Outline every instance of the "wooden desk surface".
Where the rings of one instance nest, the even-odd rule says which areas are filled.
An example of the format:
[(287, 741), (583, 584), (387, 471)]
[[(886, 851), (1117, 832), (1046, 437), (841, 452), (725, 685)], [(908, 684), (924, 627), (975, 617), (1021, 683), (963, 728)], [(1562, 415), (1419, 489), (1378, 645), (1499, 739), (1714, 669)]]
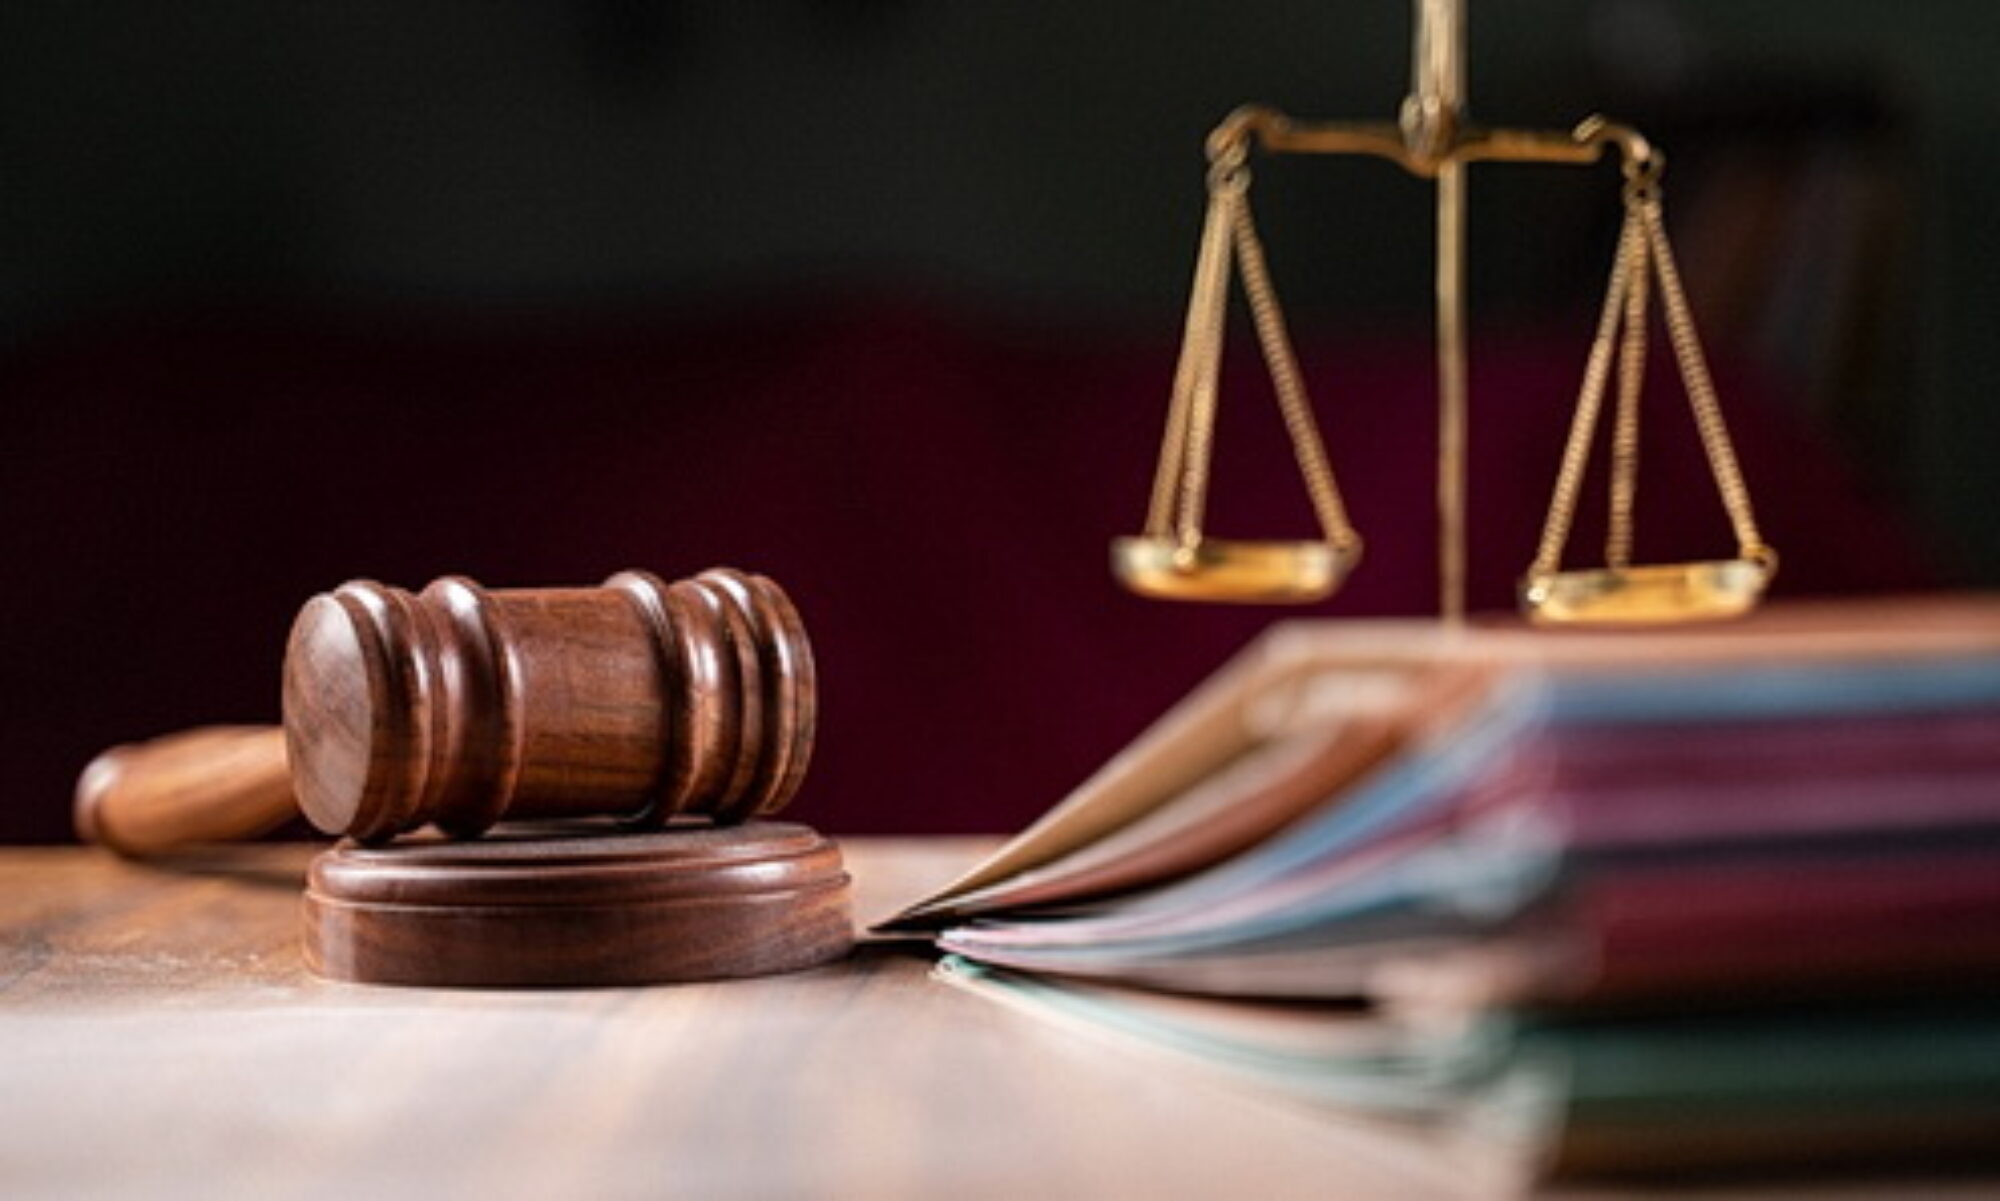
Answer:
[[(93, 849), (0, 849), (0, 1193), (8, 1196), (567, 1197), (1108, 1198), (1453, 1197), (1466, 1191), (1442, 1166), (1387, 1152), (1380, 1136), (1235, 1092), (1173, 1065), (1097, 1043), (932, 981), (922, 948), (866, 945), (845, 963), (799, 975), (715, 985), (554, 992), (417, 990), (324, 983), (305, 973), (295, 943), (306, 846), (244, 847), (197, 872), (130, 866)], [(877, 919), (950, 875), (988, 845), (984, 840), (850, 840), (844, 843), (863, 920)]]

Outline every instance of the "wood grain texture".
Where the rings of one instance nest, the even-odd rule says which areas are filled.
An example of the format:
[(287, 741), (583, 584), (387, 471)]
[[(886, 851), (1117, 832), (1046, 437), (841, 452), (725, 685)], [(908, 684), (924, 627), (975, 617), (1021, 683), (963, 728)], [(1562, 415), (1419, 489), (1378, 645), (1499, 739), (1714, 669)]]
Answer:
[(763, 577), (719, 568), (669, 584), (643, 572), (623, 572), (599, 587), (489, 591), (464, 578), (443, 578), (417, 593), (359, 580), (308, 601), (293, 628), (285, 657), (283, 704), (294, 786), (305, 815), (322, 831), (374, 842), (433, 823), (456, 835), (475, 835), (500, 820), (607, 815), (656, 826), (684, 813), (736, 823), (780, 809), (796, 791), (810, 758), (816, 730), (816, 676), (804, 627), (784, 591)]
[[(0, 849), (0, 1189), (8, 1197), (179, 1198), (723, 1198), (1012, 1199), (1464, 1198), (1473, 1186), (1443, 1158), (1365, 1125), (1333, 1121), (1225, 1088), (1175, 1062), (1095, 1042), (931, 980), (922, 944), (866, 942), (848, 960), (809, 972), (726, 983), (548, 992), (387, 989), (322, 981), (306, 972), (298, 947), (298, 896), (314, 846), (232, 847), (163, 871), (83, 848)], [(842, 840), (862, 920), (876, 922), (963, 871), (998, 840)], [(1992, 1178), (1862, 1178), (1665, 1190), (1603, 1189), (1549, 1194), (1581, 1198), (1994, 1197)]]
[[(214, 855), (203, 871), (146, 869), (82, 847), (0, 851), (0, 1190), (11, 1196), (147, 1197), (826, 1198), (1398, 1198), (1463, 1195), (1450, 1173), (1363, 1132), (1215, 1087), (1206, 1078), (1082, 1039), (933, 981), (920, 944), (864, 943), (844, 962), (807, 972), (726, 983), (548, 992), (389, 989), (322, 981), (306, 972), (298, 947), (298, 898), (312, 846), (259, 846)], [(843, 841), (861, 919), (876, 921), (965, 868), (991, 841)]]
[(375, 849), (345, 841), (312, 861), (304, 902), (304, 954), (309, 968), (329, 978), (372, 983), (461, 987), (572, 987), (666, 983), (743, 977), (799, 970), (840, 958), (854, 941), (848, 878), (835, 845), (807, 827), (787, 823), (755, 822), (739, 826), (686, 825), (637, 833), (594, 822), (563, 829), (499, 830), (479, 841), (415, 840)]
[(220, 726), (195, 729), (141, 743), (110, 748), (93, 759), (79, 777), (73, 801), (78, 837), (135, 858), (164, 855), (187, 847), (246, 839), (271, 831), (299, 814), (287, 767), (283, 732), (276, 727)]

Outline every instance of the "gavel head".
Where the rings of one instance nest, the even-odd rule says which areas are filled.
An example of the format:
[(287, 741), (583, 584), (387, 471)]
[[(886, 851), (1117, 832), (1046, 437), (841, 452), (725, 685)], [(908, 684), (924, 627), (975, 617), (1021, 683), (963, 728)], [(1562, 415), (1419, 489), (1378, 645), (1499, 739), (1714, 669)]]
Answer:
[(306, 815), (320, 830), (375, 842), (432, 822), (453, 835), (473, 836), (499, 820), (607, 814), (654, 826), (683, 813), (734, 823), (781, 808), (799, 787), (812, 751), (817, 701), (812, 653), (796, 610), (775, 583), (758, 576), (719, 568), (670, 584), (643, 572), (620, 573), (598, 588), (489, 591), (462, 577), (439, 579), (418, 594), (361, 580), (309, 600), (292, 629), (284, 670), (284, 724), (294, 790)]

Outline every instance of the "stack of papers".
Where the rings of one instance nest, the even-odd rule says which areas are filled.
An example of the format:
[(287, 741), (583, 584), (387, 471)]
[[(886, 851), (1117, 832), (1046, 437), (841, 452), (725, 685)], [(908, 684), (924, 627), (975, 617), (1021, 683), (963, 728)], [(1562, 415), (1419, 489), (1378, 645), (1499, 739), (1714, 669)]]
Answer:
[(1654, 1172), (2000, 1149), (2000, 1009), (1984, 998), (2000, 993), (2000, 599), (1946, 598), (1777, 608), (1742, 624), (1623, 633), (1554, 633), (1504, 625), (1455, 631), (1405, 622), (1293, 624), (1275, 629), (992, 859), (889, 924), (935, 930), (948, 978), (1031, 1010), (1177, 1053), (1294, 1100), (1382, 1120), (1529, 1172)]

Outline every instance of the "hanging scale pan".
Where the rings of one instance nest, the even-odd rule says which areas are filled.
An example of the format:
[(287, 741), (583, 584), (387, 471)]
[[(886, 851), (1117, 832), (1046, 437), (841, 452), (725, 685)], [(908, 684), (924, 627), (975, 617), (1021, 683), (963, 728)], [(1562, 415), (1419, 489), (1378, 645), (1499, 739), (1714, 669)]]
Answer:
[[(1112, 542), (1113, 573), (1131, 591), (1151, 598), (1242, 603), (1308, 603), (1330, 596), (1360, 557), (1362, 542), (1349, 523), (1307, 397), (1248, 206), (1247, 148), (1241, 140), (1223, 147), (1209, 173), (1209, 201), (1161, 455), (1144, 533)], [(1248, 541), (1207, 538), (1202, 528), (1208, 485), (1231, 258), (1240, 264), (1254, 324), (1296, 457), (1324, 536), (1323, 540)]]
[[(1626, 624), (1683, 622), (1738, 617), (1755, 607), (1776, 570), (1776, 554), (1760, 536), (1664, 230), (1658, 184), (1658, 157), (1627, 166), (1626, 220), (1539, 551), (1520, 587), (1521, 604), (1529, 619), (1540, 624)], [(1648, 280), (1656, 275), (1669, 334), (1710, 466), (1738, 541), (1737, 558), (1672, 564), (1636, 565), (1630, 563), (1638, 448), (1638, 402), (1645, 365)], [(1619, 391), (1612, 446), (1611, 507), (1605, 567), (1567, 571), (1559, 567), (1614, 356), (1618, 361)]]
[(1356, 555), (1344, 555), (1332, 545), (1315, 541), (1255, 541), (1204, 539), (1189, 549), (1171, 537), (1138, 536), (1115, 539), (1112, 546), (1113, 573), (1131, 592), (1158, 599), (1252, 603), (1310, 603), (1330, 596), (1342, 582)]

